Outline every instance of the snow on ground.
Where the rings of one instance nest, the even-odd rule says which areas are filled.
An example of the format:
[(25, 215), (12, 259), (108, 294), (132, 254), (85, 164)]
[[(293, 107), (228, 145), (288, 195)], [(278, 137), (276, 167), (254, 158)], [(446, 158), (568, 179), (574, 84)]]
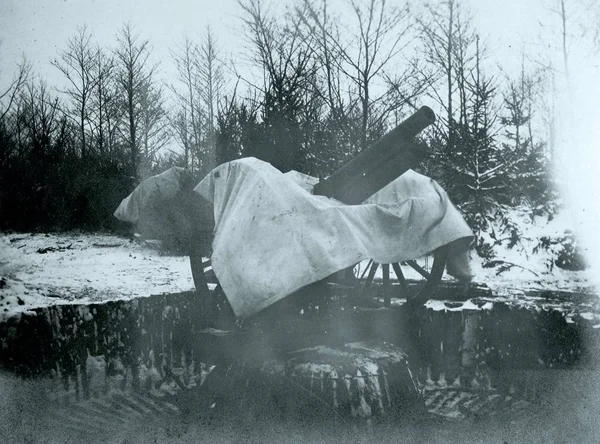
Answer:
[(95, 302), (186, 291), (194, 288), (188, 257), (161, 255), (157, 250), (122, 237), (110, 235), (73, 233), (57, 234), (0, 234), (0, 319), (32, 308), (56, 304)]
[[(0, 234), (0, 319), (37, 307), (56, 304), (96, 302), (192, 290), (194, 287), (188, 257), (163, 255), (154, 247), (114, 235), (73, 233), (53, 234)], [(534, 254), (533, 250), (541, 236), (562, 236), (570, 223), (568, 216), (559, 216), (550, 221), (541, 216), (533, 220), (523, 213), (516, 212), (510, 216), (518, 222), (524, 241), (511, 249), (501, 244), (495, 247), (496, 255), (492, 260), (501, 260), (515, 265), (499, 274), (500, 267), (484, 268), (485, 261), (472, 252), (472, 266), (475, 282), (488, 285), (497, 295), (512, 294), (534, 290), (592, 291), (598, 273), (591, 269), (580, 271), (567, 271), (550, 265), (554, 256), (551, 251), (541, 250)]]
[[(581, 271), (571, 271), (562, 269), (553, 264), (561, 245), (553, 245), (547, 250), (541, 248), (535, 249), (542, 237), (560, 238), (573, 228), (569, 214), (564, 212), (549, 220), (547, 216), (537, 216), (532, 219), (526, 209), (516, 209), (510, 212), (509, 217), (521, 230), (521, 241), (512, 248), (508, 248), (506, 240), (494, 246), (495, 256), (490, 259), (482, 259), (472, 249), (470, 255), (474, 283), (488, 285), (496, 295), (513, 295), (532, 290), (542, 291), (547, 290), (594, 292), (598, 288), (600, 272), (591, 267)], [(414, 270), (407, 266), (403, 266), (402, 271), (407, 279), (422, 279)], [(427, 263), (422, 257), (418, 263), (428, 269), (433, 262), (430, 256)], [(499, 233), (501, 227), (495, 226), (497, 239), (505, 238), (509, 235)], [(369, 261), (364, 261), (360, 266), (359, 275), (363, 272)], [(382, 279), (382, 271), (380, 267), (375, 274), (375, 279)], [(482, 233), (491, 245), (494, 241), (487, 233)], [(498, 264), (490, 268), (484, 265), (492, 260)], [(446, 273), (442, 279), (453, 280)], [(395, 280), (395, 273), (390, 269), (391, 278)], [(585, 245), (585, 240), (578, 239), (579, 244)]]
[[(502, 261), (510, 267), (507, 271), (503, 271), (502, 265), (491, 267), (484, 267), (486, 261), (473, 252), (471, 254), (471, 264), (475, 282), (488, 285), (496, 294), (513, 293), (521, 291), (536, 290), (585, 291), (592, 292), (598, 287), (598, 271), (591, 267), (578, 271), (571, 271), (559, 268), (554, 263), (561, 245), (555, 245), (547, 249), (541, 248), (535, 249), (542, 237), (558, 238), (573, 230), (572, 220), (568, 212), (563, 212), (548, 220), (548, 216), (538, 216), (531, 218), (525, 209), (516, 209), (511, 212), (509, 216), (518, 226), (522, 233), (521, 241), (511, 248), (504, 242), (494, 247), (496, 255), (490, 261)], [(582, 251), (589, 253), (585, 247), (585, 239), (577, 239), (578, 243), (583, 246)], [(507, 235), (496, 234), (499, 240)]]

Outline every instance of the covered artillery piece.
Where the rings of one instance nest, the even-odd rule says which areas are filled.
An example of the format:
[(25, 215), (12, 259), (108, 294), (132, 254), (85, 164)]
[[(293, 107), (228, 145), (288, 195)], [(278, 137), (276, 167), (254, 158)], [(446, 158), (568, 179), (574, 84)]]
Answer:
[[(236, 400), (247, 395), (248, 385), (240, 388), (236, 381), (261, 381), (260, 376), (245, 370), (247, 361), (256, 362), (266, 359), (271, 365), (259, 364), (269, 380), (267, 393), (259, 393), (259, 398), (274, 398), (288, 410), (291, 404), (305, 420), (309, 414), (314, 419), (340, 414), (344, 417), (364, 417), (395, 418), (426, 414), (426, 410), (408, 366), (407, 358), (401, 348), (376, 342), (345, 343), (348, 338), (361, 339), (366, 317), (347, 317), (343, 311), (333, 310), (328, 316), (326, 308), (312, 317), (298, 319), (298, 311), (290, 316), (282, 316), (282, 304), (298, 301), (301, 306), (307, 307), (315, 295), (326, 299), (330, 296), (325, 287), (317, 282), (309, 285), (262, 311), (240, 336), (214, 336), (211, 331), (204, 338), (217, 352), (216, 360), (221, 363), (201, 392), (202, 397), (218, 396), (228, 404), (235, 404)], [(315, 185), (312, 191), (314, 195), (330, 197), (349, 205), (359, 205), (425, 158), (426, 149), (413, 138), (436, 118), (430, 109), (424, 107), (331, 176)], [(438, 282), (444, 269), (445, 253), (437, 256), (435, 274), (429, 275), (428, 291)], [(394, 263), (394, 269), (405, 291), (406, 285), (399, 263)], [(192, 268), (197, 270), (195, 276), (200, 275), (198, 268), (205, 266), (192, 258)], [(368, 282), (373, 280), (377, 265), (372, 262)], [(378, 324), (374, 318), (366, 324)], [(286, 352), (302, 349), (286, 356)], [(197, 287), (207, 285), (202, 280)], [(386, 391), (375, 387), (389, 387)], [(300, 344), (293, 337), (301, 338)], [(386, 301), (389, 307), (389, 293)]]
[[(428, 299), (440, 281), (447, 262), (449, 273), (454, 275), (449, 258), (449, 247), (458, 240), (470, 241), (472, 233), (443, 190), (433, 181), (410, 170), (427, 156), (427, 146), (415, 138), (420, 132), (435, 121), (435, 114), (424, 106), (325, 180), (319, 181), (296, 172), (284, 173), (252, 157), (219, 165), (193, 189), (183, 170), (175, 168), (148, 179), (123, 201), (115, 213), (115, 217), (137, 223), (143, 231), (154, 230), (159, 234), (173, 237), (188, 251), (194, 281), (206, 319), (222, 328), (237, 319), (248, 319), (276, 303), (295, 300), (301, 304), (310, 304), (310, 296), (323, 290), (322, 282), (339, 272), (371, 258), (366, 281), (350, 279), (354, 286), (348, 293), (368, 293), (380, 263), (383, 269), (384, 305), (390, 306), (392, 290), (399, 289), (394, 296), (418, 305)], [(420, 265), (415, 259), (433, 253), (433, 266)], [(423, 277), (417, 285), (405, 276), (401, 266), (411, 267), (412, 277)], [(390, 263), (398, 280), (398, 285), (390, 285)], [(467, 247), (461, 243), (468, 270)], [(224, 316), (224, 324), (217, 319)]]
[[(295, 404), (309, 403), (302, 415), (315, 410), (315, 403), (300, 393), (289, 392), (289, 387), (305, 387), (309, 381), (312, 394), (314, 384), (322, 388), (313, 390), (316, 396), (335, 406), (338, 400), (362, 398), (368, 415), (395, 417), (399, 413), (425, 414), (425, 409), (408, 366), (404, 351), (398, 347), (383, 344), (372, 334), (397, 316), (393, 313), (385, 314), (379, 312), (344, 310), (347, 294), (341, 295), (342, 302), (338, 309), (335, 302), (328, 306), (330, 299), (335, 299), (335, 291), (323, 281), (316, 281), (276, 302), (249, 319), (242, 328), (243, 334), (224, 334), (215, 336), (215, 331), (207, 331), (203, 338), (209, 350), (217, 351), (213, 358), (221, 364), (212, 376), (214, 385), (227, 384), (235, 387), (235, 381), (247, 380), (249, 374), (243, 368), (253, 368), (246, 362), (253, 362), (269, 373), (269, 379), (282, 382), (276, 390), (286, 394), (281, 397), (294, 399)], [(358, 206), (415, 166), (428, 155), (426, 146), (416, 141), (415, 136), (434, 121), (435, 116), (429, 108), (424, 107), (328, 178), (316, 184), (312, 190), (313, 195), (326, 196), (347, 205)], [(436, 255), (433, 270), (427, 272), (414, 261), (409, 262), (428, 280), (414, 302), (423, 302), (440, 281), (446, 261), (446, 248), (442, 247)], [(409, 285), (402, 272), (400, 263), (394, 262), (393, 266), (404, 294), (408, 298)], [(227, 294), (218, 283), (211, 303), (227, 305), (225, 301), (218, 298)], [(244, 388), (234, 388), (232, 393), (224, 388), (219, 395), (228, 394), (230, 404), (244, 392)], [(196, 269), (196, 276), (205, 277), (200, 272), (205, 265), (192, 257), (192, 268)], [(367, 287), (372, 282), (378, 265), (371, 261)], [(207, 188), (211, 189), (217, 181), (231, 171), (225, 168)], [(275, 356), (275, 370), (265, 369), (261, 361), (271, 362)], [(391, 392), (368, 392), (374, 387), (392, 387)], [(389, 265), (384, 265), (384, 287), (389, 283)], [(390, 292), (385, 293), (385, 304), (390, 306)], [(264, 221), (263, 207), (255, 209)], [(349, 291), (363, 293), (362, 285)], [(197, 288), (204, 288), (206, 284), (204, 281), (197, 283)], [(398, 329), (396, 325), (388, 330), (391, 335)], [(326, 207), (323, 211), (332, 211), (337, 208)], [(316, 308), (310, 315), (311, 305)]]
[[(312, 190), (312, 194), (329, 197), (348, 205), (359, 205), (365, 202), (390, 205), (395, 205), (398, 198), (404, 198), (412, 192), (415, 187), (413, 182), (417, 182), (422, 187), (424, 176), (407, 178), (407, 184), (388, 192), (386, 198), (373, 201), (368, 200), (427, 157), (427, 145), (416, 140), (415, 136), (436, 120), (433, 111), (427, 107), (423, 107), (381, 138), (328, 178), (316, 184)], [(400, 285), (401, 293), (397, 296), (409, 299), (415, 303), (424, 302), (433, 291), (441, 279), (445, 266), (448, 248), (443, 245), (434, 252), (433, 266), (429, 267), (422, 266), (412, 257), (402, 263), (415, 269), (419, 277), (425, 278), (425, 285), (408, 282), (403, 273), (400, 262), (391, 263)], [(207, 288), (203, 271), (206, 264), (201, 264), (201, 256), (196, 253), (202, 249), (193, 246), (191, 256), (192, 268), (197, 289)], [(373, 281), (379, 264), (371, 260), (368, 267), (369, 272), (364, 287), (369, 287)], [(389, 277), (390, 263), (382, 265), (384, 286), (390, 283)], [(256, 209), (262, 219), (258, 219), (256, 223), (260, 223), (265, 220), (264, 210)], [(412, 208), (405, 214), (401, 214), (397, 217), (408, 219), (412, 216)], [(307, 211), (329, 211), (319, 208), (307, 207)], [(389, 306), (390, 291), (385, 293), (385, 303)], [(197, 234), (191, 238), (204, 239), (206, 235)], [(299, 227), (290, 225), (289, 231), (297, 231)], [(420, 224), (419, 219), (409, 224)], [(406, 228), (410, 230), (412, 226), (405, 224)], [(222, 173), (215, 171), (215, 177)], [(332, 273), (340, 270), (333, 268)], [(252, 206), (253, 202), (248, 202), (248, 206)], [(444, 217), (444, 208), (440, 216)], [(421, 254), (430, 252), (421, 250)], [(279, 180), (278, 176), (270, 179)], [(215, 181), (207, 188), (212, 188)], [(366, 226), (371, 223), (367, 219)], [(282, 235), (290, 236), (288, 232)], [(238, 228), (229, 226), (233, 230)], [(313, 232), (305, 234), (311, 236)]]
[[(202, 355), (220, 364), (211, 375), (215, 386), (248, 378), (247, 368), (264, 367), (265, 360), (277, 358), (276, 371), (285, 367), (284, 378), (313, 379), (310, 368), (333, 369), (322, 383), (335, 393), (332, 397), (344, 396), (351, 401), (368, 379), (368, 387), (389, 386), (392, 377), (399, 392), (391, 399), (383, 400), (381, 391), (367, 396), (373, 402), (397, 408), (403, 401), (420, 411), (424, 409), (402, 349), (386, 349), (375, 337), (375, 343), (365, 343), (361, 339), (373, 339), (372, 333), (396, 315), (344, 311), (345, 295), (337, 294), (344, 303), (328, 305), (332, 287), (322, 283), (324, 278), (368, 258), (389, 258), (406, 298), (409, 286), (401, 270), (401, 263), (406, 261), (428, 280), (424, 290), (413, 301), (422, 302), (439, 281), (444, 270), (446, 254), (438, 254), (431, 272), (411, 260), (446, 244), (440, 233), (427, 237), (443, 223), (450, 226), (457, 216), (447, 218), (449, 204), (446, 194), (429, 179), (412, 172), (405, 184), (397, 181), (427, 155), (426, 146), (415, 141), (415, 136), (434, 121), (434, 113), (425, 106), (324, 181), (314, 184), (308, 176), (284, 174), (264, 162), (249, 157), (218, 166), (189, 193), (177, 193), (166, 201), (159, 218), (165, 219), (182, 244), (188, 246), (193, 276), (203, 312), (201, 324), (223, 330), (206, 329), (201, 335)], [(470, 236), (466, 223), (462, 230), (453, 230), (448, 242)], [(292, 361), (279, 362), (291, 351), (307, 348), (313, 352), (295, 352)], [(366, 284), (372, 283), (378, 265), (372, 261)], [(297, 302), (307, 308), (293, 311), (285, 309), (290, 302)], [(234, 317), (245, 320), (240, 331), (233, 323)], [(209, 291), (210, 274), (214, 273), (216, 289)], [(384, 269), (384, 285), (390, 283), (388, 264)], [(411, 191), (422, 189), (413, 206)], [(371, 370), (357, 366), (357, 362), (367, 360)], [(235, 363), (242, 363), (238, 373), (230, 373)], [(362, 345), (347, 347), (344, 343), (357, 341)], [(211, 252), (206, 241), (214, 234)], [(422, 214), (430, 219), (420, 226)], [(211, 265), (202, 259), (210, 254)], [(398, 254), (404, 244), (409, 251)], [(323, 299), (324, 304), (314, 304), (315, 299)]]
[[(249, 400), (243, 384), (250, 379), (254, 383), (258, 377), (248, 372), (245, 359), (265, 360), (274, 358), (273, 350), (280, 352), (277, 357), (305, 347), (312, 348), (306, 353), (292, 353), (295, 375), (266, 375), (269, 383), (282, 376), (282, 385), (290, 378), (323, 387), (321, 395), (334, 394), (329, 399), (348, 401), (349, 396), (359, 393), (361, 379), (371, 385), (403, 387), (402, 394), (381, 400), (386, 407), (400, 398), (409, 401), (413, 409), (423, 408), (406, 378), (403, 351), (410, 351), (411, 360), (416, 355), (402, 339), (418, 337), (421, 352), (429, 355), (421, 357), (415, 367), (426, 370), (429, 365), (434, 378), (443, 370), (446, 376), (467, 370), (473, 372), (479, 361), (492, 361), (477, 350), (495, 353), (502, 366), (522, 365), (521, 356), (528, 356), (527, 366), (539, 366), (533, 336), (559, 331), (555, 356), (545, 353), (543, 362), (555, 363), (550, 359), (575, 361), (573, 350), (578, 350), (576, 341), (565, 343), (562, 337), (575, 338), (573, 324), (547, 322), (554, 314), (544, 312), (541, 322), (532, 310), (522, 310), (522, 317), (515, 323), (515, 314), (508, 309), (476, 310), (471, 302), (463, 312), (445, 310), (457, 307), (443, 303), (440, 311), (422, 307), (415, 312), (424, 323), (414, 326), (414, 316), (408, 316), (404, 306), (383, 310), (335, 310), (329, 307), (285, 320), (267, 315), (275, 313), (266, 309), (261, 316), (276, 325), (268, 330), (262, 320), (251, 319), (243, 326), (242, 334), (218, 336), (199, 331), (208, 326), (203, 319), (193, 316), (202, 298), (190, 293), (179, 295), (164, 295), (124, 302), (85, 304), (77, 309), (58, 307), (43, 311), (36, 317), (25, 317), (29, 323), (33, 320), (44, 326), (45, 330), (31, 328), (31, 324), (21, 323), (20, 330), (46, 344), (59, 342), (60, 357), (50, 346), (47, 353), (28, 353), (39, 357), (40, 366), (54, 359), (64, 375), (70, 369), (73, 379), (77, 378), (76, 363), (84, 364), (87, 356), (104, 356), (108, 359), (120, 359), (136, 378), (140, 379), (139, 362), (149, 356), (165, 356), (164, 362), (152, 360), (151, 364), (159, 368), (182, 368), (190, 363), (189, 357), (197, 364), (212, 352), (235, 364), (224, 382), (234, 384), (236, 399)], [(196, 212), (206, 217), (206, 226), (196, 226), (197, 232), (210, 225), (211, 206), (199, 199), (192, 199), (197, 205)], [(353, 369), (355, 357), (376, 362), (382, 355), (385, 362), (379, 360), (377, 372), (368, 373), (368, 368)], [(25, 348), (22, 341), (12, 341), (14, 353), (4, 353), (4, 362), (26, 362), (17, 351)], [(344, 343), (375, 338), (377, 344), (347, 347)], [(171, 205), (172, 211), (180, 211), (187, 198), (180, 195)], [(197, 265), (202, 252), (208, 253), (209, 241), (195, 249)], [(200, 239), (188, 234), (181, 238), (191, 246)], [(183, 216), (180, 230), (174, 229), (180, 236), (189, 229)], [(307, 360), (318, 373), (302, 373)], [(380, 173), (392, 162), (387, 158), (374, 171)], [(382, 340), (402, 347), (389, 350), (382, 348)], [(332, 355), (339, 356), (341, 351), (348, 358), (345, 362), (333, 361)], [(200, 267), (201, 279), (206, 279), (204, 267)], [(202, 241), (208, 241), (213, 233), (209, 231)], [(283, 389), (283, 399), (293, 398)], [(400, 376), (392, 384), (389, 375)], [(314, 344), (327, 344), (327, 347), (315, 348)], [(516, 360), (514, 350), (522, 348)], [(256, 398), (264, 396), (259, 387)], [(411, 369), (414, 375), (415, 363), (413, 359)], [(326, 370), (335, 367), (337, 374)], [(7, 343), (13, 337), (6, 333)], [(351, 378), (343, 377), (348, 370)], [(73, 310), (73, 316), (63, 315)], [(420, 148), (412, 146), (411, 153)]]

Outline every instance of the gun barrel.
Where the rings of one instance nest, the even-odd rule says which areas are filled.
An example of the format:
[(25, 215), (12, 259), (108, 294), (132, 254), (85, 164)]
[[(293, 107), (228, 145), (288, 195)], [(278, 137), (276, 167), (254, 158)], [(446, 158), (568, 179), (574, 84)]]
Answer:
[(435, 114), (429, 107), (423, 106), (416, 112), (378, 140), (333, 174), (315, 186), (313, 193), (335, 198), (347, 204), (359, 204), (397, 178), (406, 171), (416, 166), (427, 155), (427, 148), (425, 144), (419, 143), (414, 139), (416, 135), (435, 121)]

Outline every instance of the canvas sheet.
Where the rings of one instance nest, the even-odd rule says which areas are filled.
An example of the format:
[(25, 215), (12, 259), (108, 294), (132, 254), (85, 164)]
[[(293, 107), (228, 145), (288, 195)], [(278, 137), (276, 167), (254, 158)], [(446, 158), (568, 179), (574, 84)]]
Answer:
[(167, 199), (174, 199), (180, 189), (181, 177), (185, 173), (185, 168), (173, 167), (164, 172), (146, 179), (139, 184), (134, 191), (123, 200), (114, 213), (115, 217), (120, 220), (132, 223), (139, 223), (141, 214), (148, 218), (149, 211)]
[(459, 277), (469, 277), (468, 250), (472, 232), (458, 211), (449, 200), (444, 190), (434, 181), (413, 171), (404, 174), (361, 205), (345, 205), (336, 200), (311, 194), (311, 188), (317, 180), (299, 173), (283, 174), (269, 164), (253, 158), (245, 158), (218, 166), (196, 186), (195, 191), (214, 204), (215, 228), (212, 259), (213, 269), (237, 316), (247, 317), (265, 308), (302, 287), (366, 259), (372, 259), (380, 263), (391, 263), (417, 258), (443, 245), (452, 243), (448, 271)]

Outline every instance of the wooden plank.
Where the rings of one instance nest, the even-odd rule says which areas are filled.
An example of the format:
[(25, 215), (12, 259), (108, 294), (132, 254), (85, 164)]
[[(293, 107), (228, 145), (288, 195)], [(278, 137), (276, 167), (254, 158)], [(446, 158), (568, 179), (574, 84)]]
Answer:
[(369, 271), (369, 273), (365, 282), (364, 287), (367, 288), (371, 285), (374, 279), (375, 274), (379, 265), (379, 264), (373, 261), (371, 263), (371, 267)]
[(383, 264), (382, 267), (383, 276), (384, 296), (384, 306), (388, 309), (391, 305), (391, 301), (390, 292), (388, 291), (390, 286), (390, 265), (388, 264)]

